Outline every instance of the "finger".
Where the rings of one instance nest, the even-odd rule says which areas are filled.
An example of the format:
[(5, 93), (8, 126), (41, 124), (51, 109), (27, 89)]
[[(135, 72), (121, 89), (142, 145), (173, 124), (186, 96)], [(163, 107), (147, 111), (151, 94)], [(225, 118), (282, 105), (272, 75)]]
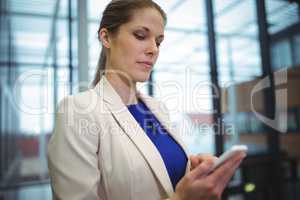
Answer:
[(192, 179), (197, 179), (195, 178), (201, 177), (208, 174), (211, 170), (213, 166), (213, 162), (209, 160), (206, 160), (204, 161), (196, 167), (190, 172), (190, 177), (191, 175)]
[(209, 160), (214, 161), (218, 158), (217, 157), (210, 154), (199, 154), (198, 153), (197, 158), (199, 162), (199, 163), (204, 161), (205, 160)]
[(233, 170), (233, 171), (235, 170), (235, 166), (237, 162), (241, 160), (245, 157), (245, 153), (239, 153), (231, 158), (218, 168), (212, 173), (210, 174), (209, 178), (213, 180), (210, 181), (217, 181), (221, 180), (224, 176), (228, 176), (229, 174), (227, 173)]
[[(206, 181), (209, 182), (214, 183), (215, 187), (215, 191), (219, 192), (217, 193), (222, 193), (227, 185), (229, 181), (232, 177), (233, 176), (236, 169), (235, 167), (231, 166), (231, 168), (230, 168), (226, 166), (225, 168), (225, 164), (222, 166), (220, 167), (224, 168), (224, 170), (218, 169), (218, 171), (222, 171), (222, 175), (221, 177), (218, 173), (217, 176), (215, 172), (208, 176)], [(236, 160), (234, 164), (237, 164), (241, 161), (238, 160), (237, 162)]]
[(232, 169), (228, 172), (230, 174), (227, 176), (225, 176), (219, 181), (225, 185), (228, 183), (239, 167), (242, 161), (243, 160), (238, 160), (240, 161), (237, 161)]
[(214, 161), (218, 158), (210, 154), (197, 154), (199, 155), (194, 155), (190, 156), (191, 164), (191, 169), (193, 169), (199, 165), (200, 163), (206, 160), (209, 160)]
[(231, 179), (234, 175), (236, 171), (236, 169), (241, 165), (239, 164), (243, 161), (241, 160), (240, 160), (236, 162), (235, 165), (229, 173), (228, 171), (228, 174), (221, 179), (217, 185), (217, 189), (222, 192), (228, 184)]
[(194, 169), (198, 164), (198, 160), (196, 156), (192, 155), (190, 157), (191, 165), (191, 169)]

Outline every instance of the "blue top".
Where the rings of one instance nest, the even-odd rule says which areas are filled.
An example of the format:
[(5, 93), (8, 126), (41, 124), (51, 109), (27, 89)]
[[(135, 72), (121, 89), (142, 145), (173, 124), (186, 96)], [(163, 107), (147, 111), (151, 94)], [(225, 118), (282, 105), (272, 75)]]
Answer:
[(130, 112), (149, 137), (160, 153), (168, 172), (168, 174), (172, 183), (173, 189), (175, 190), (176, 185), (183, 176), (184, 176), (187, 162), (187, 157), (180, 145), (170, 136), (157, 119), (144, 103), (140, 99), (138, 103), (126, 106)]

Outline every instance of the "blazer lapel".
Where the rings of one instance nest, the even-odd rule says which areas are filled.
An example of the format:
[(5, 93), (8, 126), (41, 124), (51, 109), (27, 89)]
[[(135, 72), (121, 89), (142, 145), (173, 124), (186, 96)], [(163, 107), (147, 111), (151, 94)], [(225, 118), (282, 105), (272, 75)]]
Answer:
[(162, 186), (168, 195), (171, 196), (174, 191), (172, 187), (172, 184), (163, 160), (162, 159), (159, 152), (143, 130), (128, 110), (126, 106), (122, 101), (120, 97), (110, 84), (107, 79), (103, 76), (98, 84), (94, 88), (101, 98), (106, 102), (109, 109), (113, 116), (124, 131), (136, 146), (143, 156), (159, 181)]

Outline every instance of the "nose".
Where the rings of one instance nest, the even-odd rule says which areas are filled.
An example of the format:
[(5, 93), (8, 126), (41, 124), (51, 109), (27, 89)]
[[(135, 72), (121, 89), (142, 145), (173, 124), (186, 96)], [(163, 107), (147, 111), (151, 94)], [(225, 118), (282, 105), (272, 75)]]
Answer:
[(149, 42), (149, 44), (147, 50), (147, 54), (156, 55), (158, 54), (158, 50), (159, 50), (155, 39), (151, 39)]

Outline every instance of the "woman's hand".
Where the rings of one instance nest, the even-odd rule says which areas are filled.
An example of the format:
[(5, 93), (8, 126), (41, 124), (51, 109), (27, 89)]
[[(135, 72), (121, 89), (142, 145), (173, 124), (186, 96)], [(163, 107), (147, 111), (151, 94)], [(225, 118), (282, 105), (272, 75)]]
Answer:
[(210, 171), (213, 165), (213, 160), (216, 158), (209, 155), (190, 158), (192, 163), (192, 170), (187, 174), (178, 182), (174, 195), (171, 199), (174, 200), (217, 200), (221, 199), (223, 191), (238, 167), (245, 156), (245, 153), (240, 153), (231, 158), (214, 171), (212, 172)]
[(199, 154), (195, 155), (191, 155), (189, 158), (191, 162), (191, 170), (192, 170), (204, 161), (206, 160), (210, 162), (214, 162), (217, 158), (218, 157), (213, 156), (210, 154)]

